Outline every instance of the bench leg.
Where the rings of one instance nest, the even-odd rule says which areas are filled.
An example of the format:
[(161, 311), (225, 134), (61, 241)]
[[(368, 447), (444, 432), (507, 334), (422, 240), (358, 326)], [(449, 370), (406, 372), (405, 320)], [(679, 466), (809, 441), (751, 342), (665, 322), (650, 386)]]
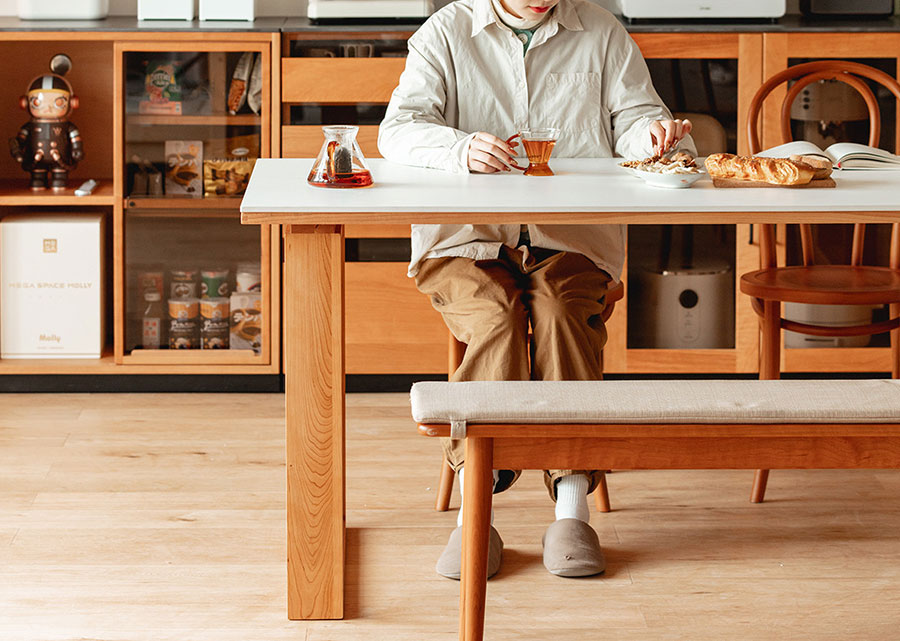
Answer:
[(595, 490), (595, 504), (598, 511), (603, 513), (607, 513), (611, 511), (607, 482), (606, 472), (601, 472), (599, 485)]
[(442, 456), (441, 461), (441, 472), (435, 508), (436, 510), (441, 512), (448, 511), (452, 493), (453, 484), (455, 477), (455, 473), (448, 462)]
[(466, 472), (464, 488), (464, 497), (462, 559), (460, 589), (460, 641), (483, 641), (485, 605), (493, 479), (493, 466), (492, 462), (493, 440), (489, 438), (466, 438)]
[(769, 470), (761, 469), (756, 470), (750, 499), (752, 503), (759, 503), (763, 502), (764, 498), (769, 474)]
[[(896, 379), (900, 378), (900, 329), (890, 331), (892, 371), (892, 378)], [(894, 304), (890, 306), (890, 317), (893, 318), (900, 316), (900, 305)]]

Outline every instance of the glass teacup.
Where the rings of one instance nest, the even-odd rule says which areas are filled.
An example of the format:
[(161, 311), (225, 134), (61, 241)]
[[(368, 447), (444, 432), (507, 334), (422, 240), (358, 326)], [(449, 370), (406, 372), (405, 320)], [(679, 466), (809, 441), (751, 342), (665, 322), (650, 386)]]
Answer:
[(559, 128), (527, 128), (521, 130), (516, 134), (507, 139), (507, 144), (512, 144), (516, 138), (520, 138), (529, 161), (529, 165), (526, 169), (513, 164), (516, 169), (524, 169), (525, 175), (544, 176), (555, 175), (549, 166), (549, 160), (560, 133)]

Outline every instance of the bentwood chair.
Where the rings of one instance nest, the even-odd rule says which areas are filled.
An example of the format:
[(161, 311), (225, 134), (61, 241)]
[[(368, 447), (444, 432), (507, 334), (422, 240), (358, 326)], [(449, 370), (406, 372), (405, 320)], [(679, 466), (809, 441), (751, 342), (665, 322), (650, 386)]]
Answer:
[[(455, 477), (455, 472), (442, 456), (441, 461), (441, 472), (435, 508), (438, 511), (448, 511)], [(465, 352), (466, 344), (459, 341), (448, 331), (449, 339), (448, 362), (448, 376), (452, 375), (462, 362)], [(624, 297), (624, 286), (622, 282), (618, 282), (606, 292), (606, 305), (602, 314), (602, 318), (605, 323), (612, 315), (616, 303)], [(611, 510), (606, 479), (606, 471), (601, 476), (600, 484), (594, 493), (596, 506), (599, 511), (607, 513)]]
[[(760, 225), (760, 270), (741, 275), (740, 291), (752, 297), (752, 305), (760, 320), (759, 378), (776, 379), (780, 377), (780, 345), (782, 329), (815, 336), (839, 337), (872, 335), (890, 331), (891, 343), (892, 376), (900, 379), (900, 281), (900, 223), (892, 224), (889, 267), (862, 265), (866, 224), (854, 224), (849, 264), (816, 264), (815, 259), (819, 257), (810, 224), (800, 224), (802, 266), (777, 266), (775, 249), (775, 225)], [(878, 102), (866, 79), (882, 85), (900, 101), (900, 84), (891, 76), (870, 66), (846, 61), (817, 61), (793, 66), (773, 76), (762, 85), (750, 102), (748, 128), (750, 149), (754, 154), (762, 150), (758, 133), (758, 121), (764, 100), (780, 84), (794, 80), (781, 106), (781, 142), (791, 142), (791, 105), (804, 88), (815, 82), (834, 80), (847, 84), (861, 94), (868, 108), (870, 132), (868, 145), (878, 147), (881, 120)], [(783, 318), (782, 302), (824, 305), (889, 305), (890, 319), (847, 327), (836, 327), (797, 322)], [(757, 470), (751, 495), (751, 502), (763, 502), (769, 470)]]

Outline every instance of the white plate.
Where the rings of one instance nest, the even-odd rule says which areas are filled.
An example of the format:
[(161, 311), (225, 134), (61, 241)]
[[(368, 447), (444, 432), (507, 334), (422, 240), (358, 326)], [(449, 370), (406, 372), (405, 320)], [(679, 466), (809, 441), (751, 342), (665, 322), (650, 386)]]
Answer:
[(666, 174), (643, 171), (638, 169), (627, 167), (623, 167), (623, 169), (629, 172), (634, 176), (641, 179), (649, 185), (660, 188), (679, 189), (691, 187), (696, 181), (708, 175), (704, 172), (683, 174)]

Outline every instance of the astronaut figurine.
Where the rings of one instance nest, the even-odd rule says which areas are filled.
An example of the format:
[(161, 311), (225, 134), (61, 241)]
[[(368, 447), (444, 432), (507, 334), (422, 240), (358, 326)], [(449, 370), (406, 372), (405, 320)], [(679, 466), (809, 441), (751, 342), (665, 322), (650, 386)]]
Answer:
[(9, 140), (11, 154), (31, 176), (31, 189), (42, 190), (48, 188), (48, 172), (50, 188), (61, 191), (67, 187), (68, 174), (84, 156), (81, 137), (76, 126), (67, 120), (69, 113), (78, 107), (78, 101), (68, 81), (63, 77), (71, 67), (71, 60), (65, 54), (58, 54), (52, 58), (50, 65), (51, 74), (42, 75), (33, 80), (26, 96), (21, 97), (20, 106), (30, 112), (31, 120), (23, 125), (15, 138)]

